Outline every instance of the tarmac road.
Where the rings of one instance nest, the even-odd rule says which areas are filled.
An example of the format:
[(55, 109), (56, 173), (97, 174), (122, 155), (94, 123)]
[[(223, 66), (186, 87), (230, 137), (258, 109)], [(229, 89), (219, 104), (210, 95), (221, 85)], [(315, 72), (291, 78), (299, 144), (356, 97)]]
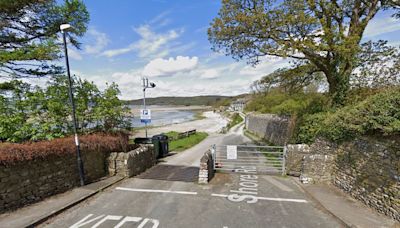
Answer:
[[(248, 143), (250, 141), (242, 135), (242, 127), (238, 127), (226, 135), (213, 134), (196, 146), (184, 152), (167, 157), (156, 166), (136, 177), (127, 179), (86, 202), (76, 206), (56, 217), (42, 226), (47, 227), (160, 227), (213, 227), (217, 228), (252, 227), (340, 227), (339, 223), (331, 217), (318, 209), (291, 179), (277, 176), (257, 175), (250, 175), (245, 176), (233, 173), (217, 174), (209, 185), (201, 185), (197, 184), (199, 160), (205, 151), (213, 144), (223, 145)], [(234, 193), (240, 196), (230, 197)]]

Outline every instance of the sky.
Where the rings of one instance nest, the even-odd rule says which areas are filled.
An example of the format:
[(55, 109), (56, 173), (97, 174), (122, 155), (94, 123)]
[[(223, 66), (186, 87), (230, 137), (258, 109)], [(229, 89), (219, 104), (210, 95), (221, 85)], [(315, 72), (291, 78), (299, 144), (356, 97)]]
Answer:
[[(212, 51), (207, 36), (207, 30), (213, 18), (216, 17), (221, 4), (219, 0), (120, 0), (116, 1), (102, 0), (86, 0), (85, 3), (90, 14), (90, 21), (87, 32), (81, 40), (82, 45), (80, 50), (70, 48), (69, 52), (71, 71), (78, 76), (93, 82), (103, 89), (107, 83), (116, 82), (119, 86), (122, 99), (137, 99), (142, 97), (141, 82), (141, 77), (145, 76), (157, 85), (156, 88), (147, 90), (147, 97), (165, 96), (230, 95), (235, 95), (250, 92), (250, 83), (277, 69), (288, 65), (288, 60), (270, 57), (264, 58), (263, 62), (255, 67), (247, 65), (245, 60), (238, 62), (230, 57)], [(384, 12), (377, 15), (375, 19), (369, 24), (365, 33), (365, 40), (374, 40), (383, 39), (388, 40), (390, 44), (400, 45), (400, 21), (391, 18), (389, 12)]]

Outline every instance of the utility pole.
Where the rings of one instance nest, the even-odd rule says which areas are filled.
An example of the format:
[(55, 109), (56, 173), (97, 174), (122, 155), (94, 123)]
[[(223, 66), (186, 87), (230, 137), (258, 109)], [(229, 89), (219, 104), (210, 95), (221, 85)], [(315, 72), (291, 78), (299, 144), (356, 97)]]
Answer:
[[(146, 100), (145, 102), (146, 96), (146, 89), (149, 88), (154, 88), (156, 85), (155, 84), (151, 82), (149, 84), (148, 78), (144, 77), (142, 78), (143, 92), (143, 110), (146, 110)], [(145, 125), (145, 135), (146, 139), (148, 137), (147, 126), (147, 120), (144, 121)]]
[[(148, 79), (146, 78), (141, 79), (143, 80), (143, 109), (146, 110), (146, 101), (145, 103), (146, 95), (146, 90), (148, 83)], [(146, 139), (148, 136), (147, 127), (147, 123), (145, 120), (145, 135)]]
[(66, 32), (65, 30), (71, 27), (69, 24), (62, 24), (60, 27), (61, 32), (63, 35), (64, 48), (65, 56), (67, 71), (69, 86), (69, 97), (72, 108), (72, 116), (74, 128), (74, 132), (76, 149), (78, 168), (80, 183), (81, 186), (85, 185), (85, 181), (84, 172), (83, 162), (81, 157), (80, 144), (78, 136), (76, 113), (74, 99), (72, 88), (72, 80), (70, 74), (70, 70), (69, 63), (67, 46), (66, 37)]

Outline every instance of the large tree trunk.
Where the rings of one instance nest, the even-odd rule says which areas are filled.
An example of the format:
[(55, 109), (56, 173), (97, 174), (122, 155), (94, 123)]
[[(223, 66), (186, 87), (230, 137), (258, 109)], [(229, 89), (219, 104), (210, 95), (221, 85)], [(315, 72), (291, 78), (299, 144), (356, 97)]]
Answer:
[(350, 78), (351, 72), (347, 71), (341, 74), (336, 72), (336, 73), (331, 74), (327, 75), (329, 86), (329, 93), (332, 100), (333, 106), (343, 106), (345, 103), (346, 97), (350, 88)]

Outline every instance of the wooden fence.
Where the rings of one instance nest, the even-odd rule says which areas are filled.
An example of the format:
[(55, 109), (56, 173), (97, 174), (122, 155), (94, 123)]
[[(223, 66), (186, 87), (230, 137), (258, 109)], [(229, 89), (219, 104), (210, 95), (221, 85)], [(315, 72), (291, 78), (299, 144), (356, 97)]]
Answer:
[(171, 141), (180, 139), (188, 137), (192, 135), (196, 134), (196, 129), (192, 130), (184, 132), (178, 133), (178, 136), (176, 137), (170, 137), (169, 140)]

